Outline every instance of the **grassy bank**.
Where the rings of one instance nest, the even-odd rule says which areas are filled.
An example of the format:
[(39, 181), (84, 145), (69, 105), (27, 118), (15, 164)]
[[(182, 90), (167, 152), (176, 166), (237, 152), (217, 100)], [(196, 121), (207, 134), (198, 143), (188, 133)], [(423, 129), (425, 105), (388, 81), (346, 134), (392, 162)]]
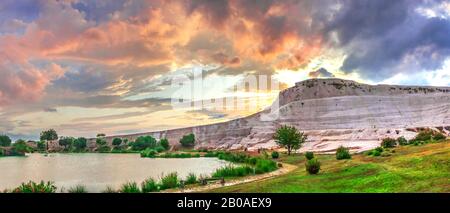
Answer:
[(390, 154), (390, 156), (380, 157), (369, 156), (366, 154), (359, 154), (355, 155), (349, 160), (336, 160), (335, 155), (315, 155), (323, 163), (319, 175), (309, 175), (305, 170), (305, 157), (302, 155), (295, 155), (291, 156), (281, 155), (279, 161), (299, 166), (297, 169), (290, 173), (267, 180), (260, 181), (227, 187), (212, 190), (211, 192), (450, 192), (450, 141), (426, 144), (421, 146), (403, 146), (395, 148), (395, 152)]

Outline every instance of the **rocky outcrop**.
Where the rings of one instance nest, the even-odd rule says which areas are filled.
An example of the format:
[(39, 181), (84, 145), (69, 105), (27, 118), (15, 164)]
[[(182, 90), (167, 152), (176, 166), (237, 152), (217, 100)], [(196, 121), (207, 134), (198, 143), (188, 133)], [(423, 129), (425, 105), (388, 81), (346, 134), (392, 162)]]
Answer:
[[(279, 109), (270, 111), (269, 109), (250, 116), (221, 123), (162, 131), (107, 137), (109, 142), (115, 137), (127, 138), (131, 141), (142, 135), (151, 135), (157, 138), (168, 138), (172, 145), (177, 145), (180, 138), (185, 134), (195, 133), (197, 141), (196, 148), (257, 150), (261, 148), (266, 149), (278, 148), (272, 137), (275, 131), (280, 125), (290, 125), (296, 127), (308, 135), (308, 140), (299, 151), (333, 152), (340, 145), (348, 147), (355, 152), (371, 149), (379, 145), (381, 140), (386, 137), (398, 137), (403, 136), (408, 139), (413, 137), (418, 133), (412, 129), (423, 128), (433, 128), (448, 135), (450, 130), (450, 87), (444, 87), (373, 85), (369, 85), (341, 79), (312, 79), (297, 83), (294, 87), (282, 91), (279, 96)], [(270, 121), (262, 118), (269, 116), (277, 119)]]

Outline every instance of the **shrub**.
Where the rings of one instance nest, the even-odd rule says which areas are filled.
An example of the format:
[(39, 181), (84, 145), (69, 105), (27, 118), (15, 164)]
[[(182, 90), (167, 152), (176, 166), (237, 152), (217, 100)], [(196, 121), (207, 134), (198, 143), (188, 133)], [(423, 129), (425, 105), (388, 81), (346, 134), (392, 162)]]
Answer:
[(116, 193), (118, 192), (111, 187), (112, 186), (107, 186), (105, 190), (102, 191), (102, 193)]
[(172, 173), (171, 173), (161, 178), (161, 190), (167, 189), (174, 188), (178, 187), (179, 183), (179, 181), (178, 176), (176, 172)]
[(120, 146), (122, 143), (122, 139), (120, 138), (114, 138), (112, 142), (112, 145), (116, 147)]
[(417, 136), (413, 139), (416, 141), (428, 141), (432, 139), (433, 133), (431, 130), (426, 130), (424, 131), (420, 131)]
[(217, 153), (213, 152), (208, 152), (203, 156), (206, 157), (217, 157)]
[(445, 140), (446, 138), (446, 136), (445, 135), (441, 133), (438, 133), (433, 136), (433, 140), (438, 141)]
[(314, 157), (314, 153), (312, 152), (306, 152), (305, 155), (306, 159), (309, 160), (313, 159)]
[(383, 153), (383, 148), (381, 147), (376, 147), (375, 150), (381, 153), (382, 151)]
[(167, 150), (162, 146), (160, 145), (161, 146), (156, 146), (154, 149), (155, 151), (159, 153)]
[(377, 150), (373, 150), (372, 155), (375, 156), (380, 156), (381, 154), (381, 152)]
[(186, 176), (186, 180), (185, 183), (188, 184), (194, 184), (198, 182), (197, 180), (197, 176), (193, 173), (189, 173), (187, 177)]
[(341, 146), (337, 149), (336, 154), (336, 158), (337, 160), (346, 159), (351, 159), (351, 156), (349, 152), (349, 149), (345, 147)]
[(274, 159), (278, 159), (279, 157), (279, 153), (275, 151), (271, 153), (272, 158)]
[(317, 174), (320, 170), (321, 163), (316, 159), (312, 159), (308, 160), (305, 164), (306, 170), (309, 174)]
[(226, 166), (216, 170), (212, 175), (212, 177), (220, 178), (221, 177), (240, 177), (255, 173), (254, 172), (254, 169), (249, 166), (239, 166), (235, 167), (231, 166)]
[(148, 148), (140, 152), (140, 155), (141, 157), (154, 158), (158, 152), (157, 151), (153, 149)]
[(72, 137), (61, 137), (58, 142), (60, 146), (64, 146), (64, 150), (67, 150), (69, 146), (70, 147), (71, 147), (75, 139)]
[(122, 193), (139, 193), (141, 192), (136, 182), (130, 182), (123, 184), (120, 189), (119, 192)]
[(80, 138), (75, 139), (73, 143), (73, 147), (74, 147), (76, 151), (80, 151), (85, 150), (85, 149), (87, 146), (87, 139), (83, 137), (78, 137)]
[(258, 159), (255, 166), (255, 172), (256, 174), (260, 174), (273, 171), (277, 169), (277, 167), (276, 162), (272, 161), (273, 160), (263, 159)]
[(152, 149), (156, 147), (157, 143), (156, 139), (151, 136), (139, 136), (135, 141), (135, 142), (130, 145), (132, 148), (132, 150), (140, 151), (144, 150), (148, 148), (150, 148)]
[(106, 153), (111, 151), (111, 148), (110, 147), (105, 145), (106, 146), (101, 146), (97, 148), (97, 151), (101, 153)]
[(398, 138), (397, 139), (397, 143), (402, 146), (407, 145), (409, 144), (407, 140), (402, 136)]
[(36, 183), (32, 181), (27, 182), (29, 183), (23, 183), (18, 187), (13, 190), (13, 193), (55, 193), (57, 189), (57, 187), (51, 182), (50, 181), (46, 183), (43, 181), (39, 182), (41, 183)]
[(170, 145), (168, 139), (164, 138), (160, 140), (160, 144), (165, 150), (169, 150), (170, 149)]
[(191, 133), (192, 134), (184, 135), (180, 140), (180, 142), (183, 147), (190, 147), (194, 146), (195, 142), (195, 135)]
[(151, 192), (155, 192), (159, 191), (159, 188), (157, 183), (153, 178), (149, 178), (145, 180), (141, 183), (142, 192), (145, 193)]
[(86, 187), (82, 185), (77, 185), (74, 187), (72, 187), (68, 189), (68, 193), (87, 193)]
[(21, 139), (20, 139), (13, 143), (12, 146), (12, 155), (25, 155), (25, 153), (30, 152), (32, 150), (31, 147), (29, 147), (25, 141)]
[(395, 139), (391, 138), (386, 138), (382, 140), (381, 146), (384, 148), (392, 148), (396, 146), (396, 142), (397, 142)]

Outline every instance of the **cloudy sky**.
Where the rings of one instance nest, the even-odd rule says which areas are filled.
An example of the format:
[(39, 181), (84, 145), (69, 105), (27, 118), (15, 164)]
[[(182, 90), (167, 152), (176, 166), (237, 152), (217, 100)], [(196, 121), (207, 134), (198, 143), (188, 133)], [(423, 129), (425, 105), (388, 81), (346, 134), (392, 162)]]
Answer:
[(236, 85), (249, 75), (267, 75), (281, 82), (281, 89), (308, 78), (325, 77), (338, 77), (372, 84), (381, 83), (450, 86), (450, 0), (312, 0), (308, 1), (234, 0), (198, 0), (194, 1), (176, 0), (161, 1), (129, 0), (1, 0), (0, 5), (0, 132), (18, 138), (37, 138), (41, 129), (54, 128), (62, 135), (91, 137), (100, 132), (110, 135), (165, 129), (224, 121), (251, 113), (269, 105), (277, 90), (239, 94), (242, 99), (260, 96), (261, 106), (248, 109), (222, 111), (205, 109), (173, 108), (170, 101), (174, 91), (170, 84), (172, 77), (194, 69), (203, 70), (203, 84), (209, 86), (203, 98), (229, 97)]

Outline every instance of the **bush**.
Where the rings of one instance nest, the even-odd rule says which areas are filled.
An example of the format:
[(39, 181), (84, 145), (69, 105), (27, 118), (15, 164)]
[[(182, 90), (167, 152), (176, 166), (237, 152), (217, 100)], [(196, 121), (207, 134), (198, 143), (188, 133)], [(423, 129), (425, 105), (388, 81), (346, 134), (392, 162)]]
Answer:
[(194, 146), (195, 142), (195, 135), (191, 133), (192, 134), (185, 135), (181, 138), (180, 142), (183, 147), (190, 147)]
[(438, 133), (433, 136), (433, 140), (438, 141), (445, 140), (446, 138), (446, 136), (445, 135), (441, 133)]
[(397, 143), (402, 146), (407, 145), (408, 145), (408, 141), (402, 136), (402, 137), (397, 138)]
[(160, 144), (165, 150), (169, 150), (170, 149), (170, 145), (168, 139), (164, 138), (160, 140)]
[(316, 159), (312, 159), (308, 160), (305, 164), (306, 170), (309, 174), (317, 174), (320, 170), (321, 163)]
[(383, 153), (383, 148), (381, 147), (376, 147), (375, 150), (381, 153), (382, 151)]
[(193, 173), (189, 173), (187, 177), (186, 176), (186, 180), (185, 183), (188, 184), (194, 184), (198, 182), (197, 180), (197, 176)]
[(52, 183), (54, 182), (49, 182), (45, 183), (44, 181), (39, 182), (41, 183), (36, 183), (32, 181), (27, 182), (29, 183), (23, 183), (18, 187), (13, 190), (13, 193), (55, 193), (57, 189), (57, 187)]
[(148, 148), (140, 152), (140, 155), (141, 157), (154, 158), (158, 152), (157, 151), (153, 149)]
[(279, 153), (275, 151), (271, 153), (272, 158), (274, 159), (278, 159), (279, 157)]
[(391, 138), (386, 138), (382, 140), (381, 146), (384, 148), (392, 148), (396, 146), (396, 142), (397, 142), (395, 139)]
[(336, 154), (336, 158), (337, 160), (346, 159), (351, 159), (351, 156), (349, 152), (349, 149), (345, 147), (341, 146), (337, 149)]
[(380, 156), (381, 154), (381, 152), (377, 150), (373, 150), (372, 155), (375, 156)]
[(97, 151), (101, 153), (106, 153), (111, 151), (111, 148), (109, 146), (103, 145), (105, 146), (101, 146), (97, 148)]
[(87, 193), (86, 187), (82, 185), (77, 185), (77, 186), (69, 188), (68, 191), (68, 193)]
[(28, 146), (26, 142), (24, 140), (20, 139), (13, 143), (12, 146), (12, 154), (10, 155), (18, 155), (22, 156), (31, 151), (32, 151), (32, 148)]
[(155, 192), (159, 191), (159, 188), (157, 183), (153, 178), (149, 178), (145, 180), (141, 183), (142, 192), (145, 193), (151, 192)]
[(112, 186), (107, 186), (105, 190), (102, 191), (102, 193), (116, 193), (118, 192), (111, 187)]
[(86, 149), (87, 145), (87, 139), (83, 137), (78, 137), (80, 138), (75, 139), (73, 143), (73, 147), (74, 147), (76, 151), (82, 151)]
[(256, 174), (260, 174), (273, 171), (277, 169), (277, 165), (274, 161), (266, 159), (258, 159), (255, 166), (255, 172)]
[(206, 157), (217, 157), (218, 154), (215, 152), (208, 152), (203, 156)]
[(132, 150), (139, 151), (146, 150), (144, 149), (150, 148), (152, 149), (156, 147), (157, 146), (157, 142), (156, 139), (151, 136), (139, 136), (135, 141), (135, 142), (130, 145), (132, 148)]
[(235, 167), (231, 166), (226, 166), (216, 170), (212, 175), (212, 177), (220, 178), (223, 177), (242, 177), (254, 173), (254, 169), (249, 166), (239, 166)]
[(139, 193), (141, 192), (136, 182), (130, 182), (123, 184), (120, 189), (119, 192), (122, 193)]
[(120, 138), (114, 138), (112, 141), (112, 145), (116, 147), (120, 146), (122, 143), (122, 139)]
[(413, 139), (416, 141), (428, 141), (432, 139), (433, 133), (431, 130), (426, 130), (424, 131), (420, 131), (417, 136)]
[(314, 153), (312, 152), (306, 152), (305, 155), (306, 159), (309, 160), (313, 159), (314, 157)]
[(178, 176), (176, 172), (172, 173), (171, 173), (161, 178), (161, 190), (167, 189), (174, 188), (178, 187), (179, 183), (179, 181)]
[(155, 151), (159, 153), (162, 152), (166, 151), (166, 150), (163, 146), (159, 145), (161, 146), (156, 146), (154, 149)]

